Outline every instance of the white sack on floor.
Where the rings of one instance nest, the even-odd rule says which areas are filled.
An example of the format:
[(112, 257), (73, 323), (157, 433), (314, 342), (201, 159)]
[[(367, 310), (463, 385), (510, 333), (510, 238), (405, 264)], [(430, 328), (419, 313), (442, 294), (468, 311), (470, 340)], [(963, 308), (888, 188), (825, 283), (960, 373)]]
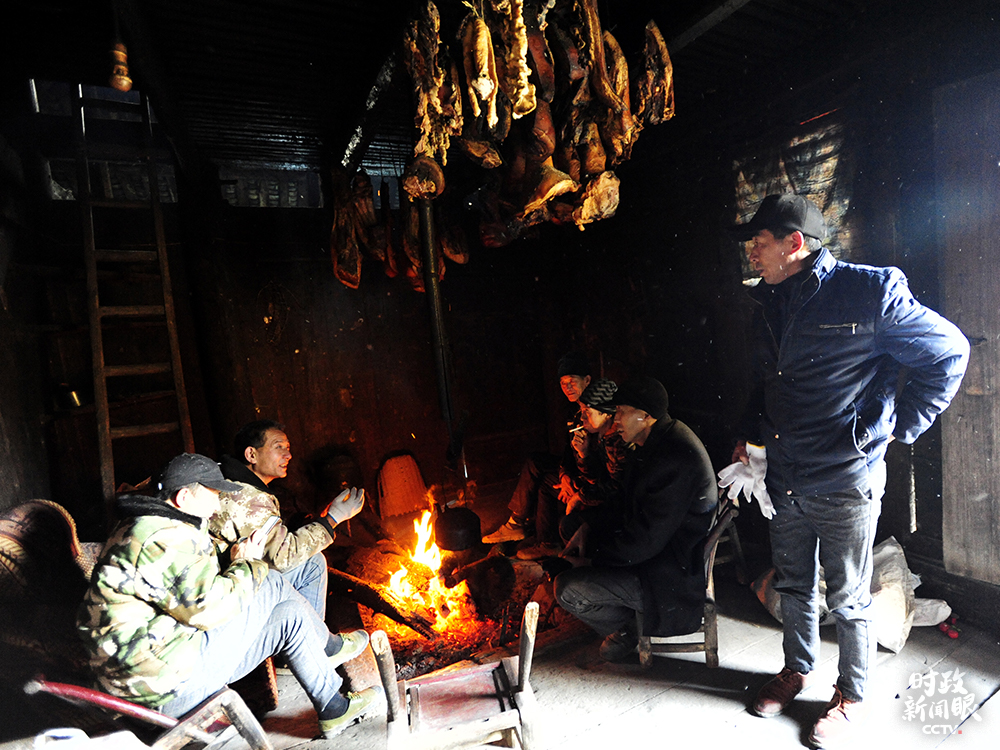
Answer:
[[(914, 621), (914, 577), (908, 569), (902, 547), (891, 537), (874, 547), (873, 574), (871, 588), (873, 600), (873, 617), (878, 643), (889, 650), (898, 653), (905, 643)], [(760, 601), (777, 620), (781, 622), (781, 606), (779, 593), (773, 589), (775, 573), (773, 567), (751, 584)], [(832, 624), (835, 620), (827, 607), (825, 596), (826, 586), (821, 569), (820, 575), (819, 596), (820, 625)]]

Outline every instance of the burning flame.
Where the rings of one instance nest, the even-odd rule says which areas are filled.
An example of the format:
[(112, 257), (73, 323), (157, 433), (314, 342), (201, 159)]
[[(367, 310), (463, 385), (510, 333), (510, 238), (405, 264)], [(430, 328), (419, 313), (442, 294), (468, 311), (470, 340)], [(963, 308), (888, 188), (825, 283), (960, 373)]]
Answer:
[(430, 511), (424, 511), (419, 521), (414, 520), (414, 527), (417, 537), (415, 548), (410, 554), (411, 559), (430, 568), (436, 575), (429, 580), (429, 589), (421, 590), (414, 587), (407, 578), (409, 571), (405, 565), (401, 565), (400, 569), (391, 576), (388, 586), (395, 596), (433, 610), (437, 619), (432, 628), (437, 632), (442, 633), (453, 627), (460, 627), (459, 621), (474, 619), (475, 613), (468, 587), (464, 581), (450, 589), (445, 587), (437, 575), (441, 564), (441, 551), (433, 540), (432, 515)]

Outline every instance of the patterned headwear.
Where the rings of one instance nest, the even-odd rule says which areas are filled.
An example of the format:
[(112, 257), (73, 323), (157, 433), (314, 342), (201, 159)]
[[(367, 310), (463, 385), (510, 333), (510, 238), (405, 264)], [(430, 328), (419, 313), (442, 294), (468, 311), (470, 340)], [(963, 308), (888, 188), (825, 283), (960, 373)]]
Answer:
[(591, 383), (584, 391), (580, 398), (580, 402), (589, 407), (606, 414), (614, 414), (616, 409), (610, 402), (618, 388), (617, 384), (613, 381), (608, 379), (599, 379)]

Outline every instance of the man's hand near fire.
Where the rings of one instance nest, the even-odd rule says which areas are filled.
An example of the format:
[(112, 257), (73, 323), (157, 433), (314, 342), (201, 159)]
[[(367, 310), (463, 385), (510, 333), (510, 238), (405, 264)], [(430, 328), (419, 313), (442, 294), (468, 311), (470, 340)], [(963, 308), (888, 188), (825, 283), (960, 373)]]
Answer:
[(560, 482), (553, 487), (558, 490), (558, 498), (566, 507), (566, 514), (568, 515), (570, 511), (580, 503), (582, 499), (572, 479), (566, 473), (561, 473)]
[(587, 539), (589, 532), (589, 525), (584, 521), (567, 543), (560, 556), (568, 561), (575, 567), (589, 566), (591, 562), (589, 558), (585, 557)]
[(329, 516), (337, 525), (352, 518), (362, 510), (365, 498), (364, 489), (351, 488), (343, 491), (334, 498), (320, 514), (324, 517)]

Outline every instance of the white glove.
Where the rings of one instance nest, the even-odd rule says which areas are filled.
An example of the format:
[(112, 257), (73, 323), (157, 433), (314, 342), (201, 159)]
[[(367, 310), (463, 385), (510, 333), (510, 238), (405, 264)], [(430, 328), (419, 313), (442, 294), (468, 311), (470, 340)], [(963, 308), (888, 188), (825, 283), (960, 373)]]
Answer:
[(333, 500), (321, 514), (330, 517), (335, 523), (339, 524), (352, 518), (362, 510), (364, 503), (364, 489), (351, 488), (343, 491)]
[[(747, 451), (749, 458), (749, 470), (753, 477), (752, 496), (758, 501), (763, 515), (770, 520), (775, 513), (773, 504), (766, 489), (765, 479), (767, 470), (766, 449), (762, 446), (747, 443)], [(750, 500), (750, 492), (746, 496)]]
[(718, 472), (719, 479), (718, 484), (720, 488), (729, 488), (727, 494), (728, 498), (737, 502), (741, 491), (749, 501), (751, 497), (755, 479), (749, 466), (737, 461)]

